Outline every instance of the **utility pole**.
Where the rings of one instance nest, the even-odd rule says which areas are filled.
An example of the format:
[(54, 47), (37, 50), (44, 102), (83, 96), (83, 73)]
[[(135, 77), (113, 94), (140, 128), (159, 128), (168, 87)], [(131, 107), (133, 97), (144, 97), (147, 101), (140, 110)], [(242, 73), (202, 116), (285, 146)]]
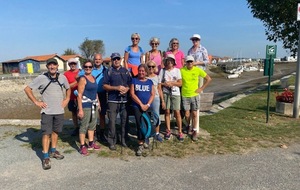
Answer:
[(298, 43), (297, 60), (297, 67), (296, 72), (295, 89), (294, 96), (293, 113), (293, 117), (295, 118), (299, 118), (299, 96), (300, 74), (300, 61), (299, 57), (300, 53), (300, 23), (299, 25), (300, 17), (300, 1), (298, 0), (297, 11), (298, 30), (299, 31), (298, 38)]

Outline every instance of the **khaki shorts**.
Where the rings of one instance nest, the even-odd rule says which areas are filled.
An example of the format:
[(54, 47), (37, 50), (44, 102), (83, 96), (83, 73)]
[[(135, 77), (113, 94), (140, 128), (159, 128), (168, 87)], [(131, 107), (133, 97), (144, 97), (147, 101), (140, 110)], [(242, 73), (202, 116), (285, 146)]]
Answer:
[(190, 110), (195, 111), (200, 109), (200, 99), (198, 94), (197, 96), (191, 97), (182, 97), (183, 108), (185, 111)]
[(176, 110), (180, 110), (181, 98), (180, 96), (177, 96), (166, 94), (164, 92), (163, 97), (164, 95), (164, 100), (166, 105), (166, 109)]

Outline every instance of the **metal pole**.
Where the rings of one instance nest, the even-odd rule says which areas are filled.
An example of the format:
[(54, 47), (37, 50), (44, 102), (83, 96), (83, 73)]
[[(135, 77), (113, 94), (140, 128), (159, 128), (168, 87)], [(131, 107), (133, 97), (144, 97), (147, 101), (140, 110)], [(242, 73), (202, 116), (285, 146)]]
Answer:
[(293, 117), (295, 118), (299, 118), (299, 95), (300, 81), (299, 83), (300, 79), (300, 58), (299, 60), (300, 52), (300, 24), (298, 27), (299, 34), (298, 37), (298, 44), (297, 61), (296, 77), (295, 84), (294, 100), (293, 109)]
[(269, 113), (270, 97), (271, 81), (271, 64), (272, 62), (271, 61), (272, 57), (271, 54), (269, 60), (266, 60), (266, 64), (269, 64), (268, 71), (268, 88), (267, 103), (267, 108), (266, 119), (266, 123), (268, 123), (269, 119)]

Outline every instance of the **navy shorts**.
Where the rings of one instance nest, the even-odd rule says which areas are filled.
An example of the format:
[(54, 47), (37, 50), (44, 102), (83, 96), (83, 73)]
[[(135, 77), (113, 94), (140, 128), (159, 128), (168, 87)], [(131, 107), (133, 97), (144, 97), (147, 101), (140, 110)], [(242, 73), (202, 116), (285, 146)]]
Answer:
[(62, 129), (64, 122), (64, 114), (58, 114), (50, 115), (43, 113), (41, 115), (41, 126), (42, 134), (44, 135), (48, 135), (52, 134), (53, 131), (57, 133), (59, 133), (63, 130)]
[(106, 91), (102, 92), (98, 92), (98, 96), (100, 103), (101, 110), (100, 114), (102, 115), (106, 115), (107, 107), (107, 95)]

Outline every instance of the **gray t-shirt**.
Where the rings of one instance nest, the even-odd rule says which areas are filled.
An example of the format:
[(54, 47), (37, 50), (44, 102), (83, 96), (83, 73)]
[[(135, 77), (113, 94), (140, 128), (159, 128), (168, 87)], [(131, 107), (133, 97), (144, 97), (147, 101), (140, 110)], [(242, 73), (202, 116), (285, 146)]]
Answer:
[[(51, 83), (47, 88), (42, 95), (42, 101), (46, 103), (47, 107), (46, 108), (41, 110), (41, 113), (50, 114), (62, 114), (64, 113), (64, 109), (62, 106), (62, 102), (64, 98), (65, 94), (65, 89), (69, 89), (70, 87), (68, 82), (66, 78), (63, 74), (59, 74), (58, 81), (60, 82), (51, 82)], [(50, 79), (46, 76), (42, 74), (35, 78), (29, 85), (29, 87), (33, 90), (39, 90), (41, 94), (43, 89), (47, 86), (50, 81)], [(61, 83), (62, 87), (58, 84)]]

